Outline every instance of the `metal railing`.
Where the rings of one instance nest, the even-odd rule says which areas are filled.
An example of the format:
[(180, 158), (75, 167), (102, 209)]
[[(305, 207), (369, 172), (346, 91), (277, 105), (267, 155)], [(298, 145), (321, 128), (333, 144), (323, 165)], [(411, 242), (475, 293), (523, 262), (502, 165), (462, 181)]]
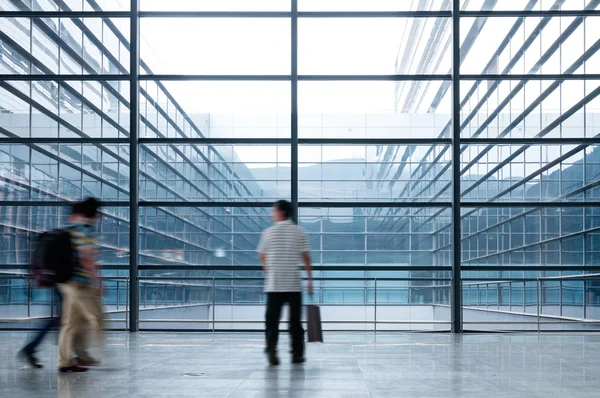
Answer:
[[(53, 289), (36, 288), (34, 279), (32, 279), (30, 274), (25, 273), (5, 272), (0, 272), (0, 279), (13, 279), (25, 281), (23, 287), (26, 291), (25, 298), (26, 296), (27, 317), (0, 318), (0, 323), (22, 323), (49, 319), (55, 317), (56, 295)], [(116, 306), (116, 310), (106, 311), (106, 314), (124, 313), (124, 319), (108, 319), (107, 322), (125, 323), (125, 330), (129, 329), (128, 319), (129, 309), (129, 296), (126, 292), (125, 296), (124, 309), (120, 309), (121, 305), (120, 292), (123, 283), (127, 293), (129, 289), (130, 277), (101, 277), (103, 283), (108, 282), (115, 282), (117, 295)], [(49, 292), (50, 308), (50, 316), (32, 316), (33, 294), (33, 289), (46, 290)], [(0, 284), (0, 288), (5, 287), (9, 287), (9, 292), (20, 287), (10, 284)], [(18, 302), (12, 302), (8, 301), (6, 305), (19, 305), (24, 303)], [(103, 289), (107, 289), (105, 285)], [(0, 305), (4, 305), (1, 301)], [(110, 291), (113, 288), (108, 288)]]
[[(538, 333), (544, 325), (581, 324), (600, 325), (600, 319), (591, 319), (587, 318), (589, 307), (600, 308), (600, 303), (589, 301), (587, 283), (591, 281), (600, 281), (600, 274), (581, 274), (579, 275), (508, 279), (467, 283), (463, 283), (463, 308), (525, 316), (536, 317), (536, 321), (462, 321), (466, 325), (507, 325), (511, 324), (518, 325), (536, 325)], [(564, 307), (571, 307), (580, 308), (583, 313), (583, 317), (564, 316)], [(563, 300), (565, 291), (570, 291), (574, 297), (577, 292), (581, 292), (581, 303), (574, 300), (567, 302)], [(558, 307), (558, 314), (544, 313), (544, 307)], [(557, 301), (549, 301), (547, 293), (557, 291)], [(565, 285), (566, 282), (579, 282), (583, 282), (582, 286), (577, 287)], [(520, 300), (513, 302), (513, 295), (514, 291), (519, 291)], [(476, 303), (471, 303), (471, 291), (476, 294)], [(490, 291), (494, 292), (495, 299), (490, 303)], [(481, 298), (481, 292), (485, 292), (485, 304)], [(556, 286), (544, 286), (549, 283), (556, 283)], [(507, 301), (504, 296), (504, 292), (508, 292)], [(513, 307), (519, 307), (520, 311), (514, 311)], [(597, 288), (599, 298), (600, 296), (600, 287)], [(533, 295), (536, 300), (530, 300)]]
[[(600, 303), (588, 301), (586, 283), (590, 281), (600, 281), (600, 274), (583, 274), (579, 275), (532, 278), (521, 278), (487, 281), (467, 282), (475, 279), (465, 279), (462, 286), (463, 298), (463, 308), (525, 316), (536, 317), (535, 321), (521, 320), (496, 320), (464, 321), (464, 325), (537, 325), (538, 333), (543, 325), (566, 324), (600, 324), (600, 319), (587, 319), (588, 307), (600, 308)], [(451, 320), (388, 320), (378, 317), (378, 306), (435, 306), (448, 307), (450, 285), (447, 278), (408, 278), (314, 278), (314, 295), (309, 302), (325, 306), (359, 306), (372, 308), (372, 319), (322, 319), (323, 324), (372, 324), (372, 330), (376, 332), (378, 325), (449, 325)], [(212, 331), (217, 331), (217, 325), (228, 324), (263, 324), (263, 319), (218, 319), (217, 310), (219, 306), (265, 305), (262, 282), (262, 277), (140, 277), (140, 310), (155, 310), (196, 306), (209, 306), (210, 316), (205, 319), (160, 319), (152, 318), (140, 319), (139, 323), (174, 323), (207, 324)], [(102, 281), (115, 283), (108, 291), (116, 290), (115, 297), (107, 296), (103, 302), (116, 308), (108, 314), (124, 312), (124, 319), (112, 319), (108, 322), (123, 322), (128, 331), (129, 293), (130, 277), (104, 277)], [(46, 319), (46, 317), (32, 317), (32, 294), (34, 283), (27, 273), (0, 272), (0, 279), (19, 279), (24, 281), (26, 302), (15, 300), (7, 304), (27, 305), (27, 318), (0, 318), (0, 323), (25, 322)], [(326, 299), (324, 293), (338, 290), (360, 292), (363, 299), (350, 302), (342, 302)], [(563, 306), (582, 307), (583, 317), (570, 317), (563, 314)], [(582, 300), (565, 302), (563, 298), (565, 291), (582, 292)], [(235, 301), (235, 292), (246, 292), (253, 291), (255, 300)], [(403, 300), (387, 298), (381, 302), (382, 294), (401, 291)], [(558, 291), (558, 302), (545, 299), (547, 291)], [(544, 307), (556, 306), (560, 309), (558, 314), (545, 313)], [(54, 316), (55, 296), (50, 294), (50, 316)], [(426, 301), (414, 298), (426, 290), (431, 297)], [(571, 281), (583, 281), (583, 286), (575, 287), (567, 285)], [(228, 301), (219, 295), (219, 291), (228, 292)], [(175, 296), (170, 300), (168, 293), (171, 286)], [(16, 286), (0, 284), (0, 288), (10, 286), (9, 292)], [(471, 291), (476, 293), (475, 303), (471, 299)], [(163, 296), (158, 295), (162, 288), (167, 293)], [(125, 287), (125, 299), (120, 293)], [(196, 299), (190, 292), (196, 289)], [(514, 298), (517, 289), (520, 300)], [(409, 282), (420, 282), (424, 284), (414, 285)], [(550, 282), (558, 285), (549, 287)], [(154, 300), (148, 300), (154, 293)], [(189, 296), (185, 299), (186, 288)], [(177, 297), (177, 292), (181, 292), (181, 297)], [(482, 292), (486, 293), (483, 301)], [(228, 281), (232, 284), (221, 284)], [(504, 295), (508, 292), (507, 301)]]
[[(390, 282), (433, 281), (446, 282), (450, 279), (440, 278), (313, 278), (314, 283), (313, 290), (315, 299), (308, 300), (308, 304), (314, 303), (324, 306), (348, 306), (357, 305), (373, 308), (373, 320), (366, 319), (362, 320), (337, 320), (323, 319), (322, 324), (356, 324), (373, 325), (373, 331), (377, 332), (377, 324), (414, 325), (439, 325), (450, 324), (450, 321), (422, 320), (382, 320), (377, 318), (377, 307), (382, 305), (389, 306), (410, 306), (419, 305), (434, 306), (434, 302), (422, 303), (415, 303), (410, 300), (411, 290), (434, 289), (439, 288), (448, 289), (449, 285), (389, 286), (381, 286), (381, 282)], [(140, 319), (139, 323), (176, 323), (205, 324), (210, 325), (213, 332), (217, 330), (217, 324), (264, 324), (264, 319), (217, 319), (216, 307), (224, 306), (264, 305), (264, 300), (246, 303), (235, 302), (235, 300), (225, 301), (217, 299), (217, 290), (222, 289), (228, 290), (263, 289), (263, 284), (250, 285), (246, 284), (218, 285), (218, 281), (229, 281), (262, 282), (265, 278), (253, 277), (140, 277), (140, 284), (144, 283), (148, 285), (157, 284), (174, 284), (178, 286), (198, 286), (210, 289), (212, 293), (209, 302), (196, 304), (209, 306), (211, 310), (211, 318), (203, 319)], [(355, 289), (363, 291), (364, 301), (353, 303), (328, 303), (323, 300), (323, 290), (343, 290), (345, 289)], [(379, 303), (377, 298), (381, 289), (394, 289), (406, 291), (408, 300), (403, 303)], [(319, 282), (362, 282), (362, 285), (323, 285)], [(188, 283), (182, 285), (174, 282), (179, 280), (192, 281), (205, 281), (209, 283), (196, 285)], [(368, 298), (370, 290), (374, 293), (372, 303)], [(373, 286), (368, 286), (369, 281)]]
[[(210, 325), (209, 330), (216, 331), (219, 324), (264, 324), (264, 319), (218, 319), (217, 308), (221, 306), (242, 306), (265, 305), (262, 277), (140, 277), (140, 310), (156, 310), (197, 306), (209, 306), (210, 316), (205, 319), (154, 319), (150, 318), (140, 319), (139, 323), (185, 323)], [(306, 302), (327, 306), (359, 306), (372, 308), (372, 319), (341, 319), (337, 320), (323, 319), (323, 324), (357, 324), (372, 325), (373, 331), (377, 331), (377, 325), (450, 325), (450, 320), (390, 320), (378, 318), (377, 308), (383, 306), (423, 306), (444, 305), (449, 298), (449, 294), (434, 293), (437, 289), (448, 290), (448, 278), (314, 278), (314, 296)], [(27, 273), (0, 273), (0, 278), (26, 280), (27, 317), (0, 319), (0, 323), (19, 322), (26, 322), (44, 319), (46, 317), (31, 317), (32, 293), (34, 282)], [(166, 291), (171, 287), (184, 291), (184, 289), (203, 289), (207, 294), (192, 301), (178, 298), (169, 299), (168, 294), (160, 297), (158, 293), (162, 288)], [(337, 291), (351, 290), (356, 292), (361, 291), (362, 300), (342, 303), (335, 300), (325, 300), (324, 292)], [(116, 302), (104, 300), (106, 304), (116, 305), (116, 310), (108, 313), (121, 313), (121, 288), (124, 283), (127, 292), (129, 288), (129, 278), (105, 277), (103, 281), (116, 283)], [(258, 299), (242, 302), (236, 302), (233, 296), (235, 291), (246, 291), (255, 290), (255, 295)], [(400, 290), (405, 300), (393, 300), (388, 297), (381, 301), (382, 294)], [(126, 292), (124, 313), (126, 319), (112, 320), (114, 322), (124, 322), (126, 331), (128, 327), (129, 296)], [(431, 299), (426, 300), (414, 298), (425, 290), (431, 291)], [(230, 299), (225, 301), (218, 291), (227, 291)], [(51, 295), (51, 316), (53, 316), (54, 295)], [(410, 282), (421, 282), (423, 285), (411, 285)], [(230, 284), (221, 284), (228, 281), (234, 282)], [(431, 284), (438, 281), (441, 284)], [(153, 295), (153, 300), (147, 300)], [(401, 282), (406, 284), (396, 285)]]

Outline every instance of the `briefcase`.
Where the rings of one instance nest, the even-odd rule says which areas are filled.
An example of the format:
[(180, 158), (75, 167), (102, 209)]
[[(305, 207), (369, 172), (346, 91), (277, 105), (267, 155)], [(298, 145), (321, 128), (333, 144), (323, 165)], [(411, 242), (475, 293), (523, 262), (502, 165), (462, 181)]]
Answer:
[(323, 342), (322, 328), (321, 324), (320, 309), (317, 305), (308, 305), (307, 308), (308, 342)]

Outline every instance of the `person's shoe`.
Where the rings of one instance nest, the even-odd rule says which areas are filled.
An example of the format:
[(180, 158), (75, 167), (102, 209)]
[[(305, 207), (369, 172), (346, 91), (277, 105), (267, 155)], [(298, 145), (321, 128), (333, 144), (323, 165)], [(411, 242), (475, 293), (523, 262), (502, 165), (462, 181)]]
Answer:
[(306, 361), (305, 357), (293, 356), (292, 361), (293, 364), (300, 364), (306, 362)]
[(267, 350), (268, 360), (269, 360), (269, 364), (275, 366), (280, 364), (279, 358), (278, 358), (276, 350)]
[(75, 360), (77, 364), (78, 365), (82, 367), (88, 367), (99, 366), (101, 362), (93, 358), (89, 359), (76, 358)]
[(63, 367), (59, 367), (59, 372), (64, 373), (70, 372), (75, 373), (85, 372), (88, 371), (88, 368), (79, 366), (77, 365), (71, 365), (73, 366)]
[(32, 367), (38, 369), (43, 368), (43, 367), (39, 362), (37, 358), (33, 353), (24, 351), (19, 351), (18, 355), (21, 359), (25, 361)]

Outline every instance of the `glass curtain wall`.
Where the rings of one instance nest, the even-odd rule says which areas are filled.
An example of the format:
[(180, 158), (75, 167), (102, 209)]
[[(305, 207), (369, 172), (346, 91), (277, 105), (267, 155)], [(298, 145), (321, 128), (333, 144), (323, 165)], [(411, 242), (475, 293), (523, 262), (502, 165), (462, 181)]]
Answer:
[(99, 232), (106, 291), (104, 301), (114, 329), (250, 330), (263, 328), (262, 270), (255, 251), (262, 231), (271, 225), (270, 206), (278, 198), (292, 201), (298, 223), (309, 234), (316, 279), (316, 295), (304, 299), (321, 305), (326, 330), (403, 330), (534, 329), (540, 312), (548, 330), (574, 320), (597, 319), (600, 291), (595, 281), (559, 277), (600, 272), (599, 176), (600, 76), (600, 0), (417, 0), (413, 1), (247, 0), (0, 0), (0, 328), (35, 327), (35, 320), (54, 311), (51, 294), (34, 286), (25, 276), (36, 233), (64, 224), (70, 202), (93, 194), (104, 203)]

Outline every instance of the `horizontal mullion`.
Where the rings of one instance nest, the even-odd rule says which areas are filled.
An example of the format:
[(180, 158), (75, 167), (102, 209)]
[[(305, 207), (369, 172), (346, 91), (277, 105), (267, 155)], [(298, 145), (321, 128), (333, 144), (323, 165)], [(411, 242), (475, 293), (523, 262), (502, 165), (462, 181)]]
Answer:
[(7, 17), (20, 18), (130, 18), (132, 15), (131, 11), (24, 11), (21, 10), (17, 11), (0, 11), (0, 17), (3, 18)]
[(600, 266), (567, 266), (563, 265), (551, 266), (518, 266), (496, 265), (460, 265), (460, 271), (565, 271), (569, 272), (576, 271), (589, 272), (587, 271), (600, 272)]
[(450, 18), (452, 15), (451, 11), (438, 10), (440, 11), (302, 11), (298, 12), (298, 17), (303, 18), (391, 18)]
[(291, 18), (292, 14), (290, 11), (140, 11), (138, 15), (142, 18)]
[[(357, 75), (301, 75), (297, 76), (299, 81), (451, 81), (451, 74), (421, 74)], [(209, 75), (187, 74), (143, 74), (138, 77), (142, 81), (291, 81), (291, 75)], [(524, 80), (540, 80), (557, 81), (574, 80), (578, 81), (595, 80), (600, 80), (600, 74), (466, 74), (459, 76), (461, 80), (493, 81)], [(129, 80), (130, 74), (0, 74), (0, 80), (21, 81), (115, 81)]]
[(492, 10), (486, 10), (460, 11), (459, 16), (462, 17), (549, 17), (570, 17), (593, 16), (600, 16), (600, 10), (583, 9), (581, 10), (500, 10), (496, 11)]
[[(448, 282), (452, 280), (449, 278), (429, 278), (425, 277), (421, 278), (407, 277), (403, 278), (399, 277), (364, 277), (360, 278), (354, 277), (313, 277), (312, 281), (348, 281), (352, 282), (395, 281), (437, 281)], [(148, 277), (142, 276), (140, 278), (140, 282), (152, 283), (152, 281), (190, 280), (223, 281), (231, 281), (235, 282), (240, 281), (264, 281), (265, 277), (235, 277), (187, 276), (174, 277), (164, 276), (154, 276)], [(227, 287), (245, 287), (246, 285), (241, 284), (237, 285), (217, 285), (218, 288)], [(330, 286), (327, 285), (319, 287), (325, 288), (334, 287), (342, 288), (346, 286)], [(405, 284), (405, 286), (397, 286), (400, 288), (412, 287)], [(359, 286), (362, 287), (372, 288), (372, 286), (366, 286)], [(211, 286), (209, 285), (203, 284), (198, 286)], [(437, 285), (434, 287), (443, 287), (443, 285)], [(417, 288), (421, 286), (411, 286)], [(188, 285), (179, 285), (183, 287)], [(302, 278), (303, 280), (307, 280), (306, 278)]]
[(462, 201), (460, 204), (462, 208), (562, 208), (560, 207), (569, 208), (592, 207), (600, 207), (600, 202), (596, 201), (578, 202), (533, 202), (484, 202)]
[[(191, 137), (187, 138), (139, 138), (139, 144), (195, 144), (200, 145), (223, 144), (291, 144), (291, 138), (209, 138), (211, 137), (203, 138), (196, 138)], [(225, 163), (229, 164), (233, 162), (212, 162), (215, 163)]]
[[(377, 75), (301, 75), (297, 76), (299, 81), (451, 81), (451, 75), (445, 74), (401, 74)], [(161, 81), (291, 81), (291, 75), (207, 75), (185, 74), (145, 74), (140, 76), (140, 80)]]
[(460, 144), (475, 145), (493, 144), (496, 145), (547, 145), (558, 144), (565, 145), (569, 144), (573, 145), (582, 144), (589, 145), (600, 144), (600, 137), (588, 138), (575, 138), (571, 137), (567, 138), (551, 138), (531, 137), (529, 138), (470, 138), (460, 139)]
[(273, 202), (259, 202), (255, 201), (251, 202), (231, 201), (232, 202), (214, 201), (184, 201), (186, 202), (178, 201), (142, 201), (138, 203), (140, 207), (172, 207), (176, 208), (187, 207), (196, 207), (219, 208), (217, 207), (230, 208), (232, 207), (237, 208), (269, 208), (273, 206)]
[[(324, 266), (314, 265), (312, 271), (451, 271), (451, 266), (396, 266), (392, 265), (388, 266)], [(216, 271), (263, 271), (262, 266), (258, 265), (254, 266), (221, 266), (199, 265), (180, 265), (174, 264), (169, 266), (161, 265), (139, 265), (139, 270), (193, 270)], [(140, 279), (144, 279), (144, 276), (140, 276)]]
[(298, 206), (302, 208), (379, 208), (447, 208), (451, 207), (451, 202), (368, 202), (358, 201), (348, 202), (322, 202), (324, 201), (316, 202), (304, 201), (300, 200)]
[(140, 74), (139, 79), (142, 81), (146, 80), (149, 81), (291, 81), (291, 75), (208, 75), (186, 74)]
[(495, 81), (516, 80), (545, 80), (556, 81), (575, 80), (579, 81), (584, 80), (596, 80), (600, 79), (600, 74), (464, 74), (460, 76), (461, 80)]
[(298, 81), (451, 81), (451, 75), (447, 74), (400, 74), (378, 75), (303, 75), (302, 74), (298, 75)]
[(421, 144), (426, 145), (449, 145), (452, 141), (451, 139), (435, 138), (380, 138), (382, 139), (374, 138), (351, 138), (347, 139), (341, 138), (299, 138), (298, 143), (306, 145), (354, 145), (358, 144), (371, 145), (417, 145)]
[[(429, 138), (352, 138), (348, 139), (338, 138), (301, 138), (297, 141), (302, 145), (439, 145), (447, 145), (451, 144), (451, 139)], [(291, 144), (291, 138), (213, 138), (209, 137), (205, 138), (196, 137), (180, 138), (156, 138), (139, 138), (140, 144), (199, 144), (197, 145), (208, 144)]]
[[(292, 18), (292, 11), (140, 11), (139, 16), (143, 18)], [(298, 12), (298, 17), (303, 18), (447, 18), (451, 17), (451, 11), (438, 11), (304, 11)]]
[[(33, 200), (29, 201), (25, 200), (15, 201), (5, 201), (0, 202), (0, 206), (21, 207), (33, 206), (42, 207), (49, 206), (47, 207), (56, 206), (64, 207), (72, 205), (79, 200), (67, 201), (45, 201)], [(130, 203), (129, 201), (101, 201), (101, 207), (129, 207)]]
[[(440, 10), (438, 11), (298, 11), (298, 18), (449, 18), (453, 15), (451, 11)], [(140, 11), (138, 15), (142, 18), (291, 18), (293, 12), (287, 11)], [(600, 16), (600, 10), (583, 9), (581, 10), (474, 10), (460, 11), (459, 15), (463, 18), (476, 17), (575, 17)], [(128, 18), (133, 15), (131, 11), (20, 11), (0, 11), (0, 17), (42, 18)]]
[[(327, 202), (313, 202), (300, 200), (299, 207), (308, 208), (375, 208), (379, 207), (384, 208), (447, 208), (451, 207), (451, 202), (357, 202), (341, 202), (337, 201)], [(138, 204), (143, 207), (233, 207), (242, 208), (247, 207), (264, 208), (268, 208), (272, 206), (272, 202), (265, 202), (217, 201), (188, 201), (184, 202), (178, 201), (142, 201)]]
[[(8, 270), (12, 271), (17, 270), (22, 270), (26, 272), (22, 274), (24, 278), (30, 277), (30, 264), (0, 264), (0, 270)], [(101, 264), (101, 270), (116, 270), (129, 271), (129, 265), (127, 264), (120, 265), (114, 264)], [(103, 277), (103, 279), (108, 278), (121, 278), (119, 277)], [(0, 278), (3, 276), (0, 272)]]
[(82, 75), (74, 74), (0, 74), (0, 80), (3, 81), (123, 81), (130, 80), (130, 74), (80, 74)]
[(103, 138), (81, 137), (58, 137), (54, 138), (50, 137), (41, 137), (37, 138), (33, 137), (4, 137), (0, 135), (0, 144), (125, 144), (129, 145), (130, 141), (129, 138)]

